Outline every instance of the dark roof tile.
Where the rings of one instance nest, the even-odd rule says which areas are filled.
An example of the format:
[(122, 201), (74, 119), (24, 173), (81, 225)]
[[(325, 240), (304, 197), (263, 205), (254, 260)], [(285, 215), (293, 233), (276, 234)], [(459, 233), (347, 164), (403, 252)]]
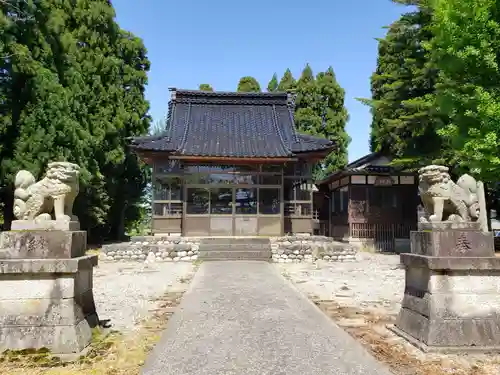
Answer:
[(203, 156), (239, 157), (290, 157), (297, 153), (333, 149), (333, 143), (326, 139), (298, 133), (295, 128), (293, 116), (286, 93), (245, 93), (174, 90), (169, 106), (167, 121), (168, 130), (163, 134), (156, 136), (132, 138), (132, 147), (139, 150), (164, 151), (182, 155)]

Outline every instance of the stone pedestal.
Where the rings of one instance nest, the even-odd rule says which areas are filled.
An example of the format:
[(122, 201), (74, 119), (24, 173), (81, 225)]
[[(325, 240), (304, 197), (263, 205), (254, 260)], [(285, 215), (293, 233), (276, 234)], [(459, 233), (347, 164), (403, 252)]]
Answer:
[(32, 220), (14, 220), (11, 225), (11, 230), (49, 230), (72, 231), (80, 231), (80, 223), (77, 221), (43, 220), (38, 221)]
[(401, 254), (401, 262), (406, 268), (405, 288), (402, 307), (393, 330), (424, 351), (450, 352), (455, 351), (481, 351), (500, 350), (500, 259), (494, 256), (492, 234), (473, 230), (463, 229), (438, 228), (433, 230), (411, 232), (411, 254)]
[(86, 244), (86, 232), (77, 232), (52, 230), (46, 231), (34, 230), (32, 231), (14, 231), (0, 233), (0, 352), (7, 350), (38, 349), (45, 348), (56, 354), (80, 353), (90, 342), (92, 334), (91, 329), (99, 324), (93, 298), (93, 267), (97, 265), (97, 255), (84, 256)]
[(86, 247), (87, 243), (85, 231), (62, 231), (56, 230), (52, 231), (40, 230), (30, 230), (28, 231), (12, 231), (0, 233), (0, 247), (3, 251), (2, 258), (21, 259), (25, 258), (28, 259), (65, 259), (79, 257), (85, 255)]

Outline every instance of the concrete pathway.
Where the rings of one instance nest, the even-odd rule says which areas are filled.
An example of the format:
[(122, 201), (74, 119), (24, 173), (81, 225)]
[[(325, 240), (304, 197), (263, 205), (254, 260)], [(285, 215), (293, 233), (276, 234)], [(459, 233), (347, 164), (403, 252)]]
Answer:
[(390, 375), (389, 371), (366, 352), (359, 343), (337, 326), (312, 303), (279, 274), (271, 264), (263, 262), (242, 261), (204, 262), (195, 276), (178, 309), (172, 317), (160, 341), (146, 362), (141, 374), (148, 375), (305, 375)]

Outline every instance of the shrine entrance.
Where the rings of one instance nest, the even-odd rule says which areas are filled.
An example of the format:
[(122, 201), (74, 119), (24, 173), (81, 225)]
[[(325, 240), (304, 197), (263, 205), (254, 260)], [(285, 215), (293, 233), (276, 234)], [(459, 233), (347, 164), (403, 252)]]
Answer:
[(187, 185), (185, 189), (186, 193), (186, 209), (184, 221), (184, 235), (189, 236), (201, 235), (206, 236), (239, 236), (280, 235), (283, 214), (281, 200), (281, 186), (242, 185), (228, 186), (213, 186)]

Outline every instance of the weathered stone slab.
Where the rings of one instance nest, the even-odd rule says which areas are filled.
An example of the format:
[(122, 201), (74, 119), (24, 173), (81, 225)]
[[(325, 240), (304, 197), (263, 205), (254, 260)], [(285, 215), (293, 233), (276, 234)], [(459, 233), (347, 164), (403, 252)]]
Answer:
[(500, 353), (500, 346), (494, 346), (496, 345), (488, 346), (430, 346), (403, 331), (396, 326), (391, 324), (392, 325), (387, 325), (387, 328), (399, 336), (406, 340), (417, 348), (421, 350), (425, 353), (454, 354), (481, 354)]
[(0, 260), (0, 274), (21, 274), (25, 273), (40, 274), (65, 273), (76, 273), (83, 269), (88, 269), (97, 265), (98, 261), (98, 255), (86, 255), (81, 257), (69, 259), (6, 259)]
[(441, 222), (418, 222), (418, 230), (447, 231), (451, 230), (474, 231), (481, 231), (481, 222), (467, 222), (445, 221)]
[(37, 326), (70, 325), (76, 325), (88, 315), (84, 313), (82, 308), (73, 297), (69, 299), (28, 299), (6, 300), (0, 300), (0, 327), (9, 326), (24, 326), (28, 325)]
[(466, 270), (462, 269), (458, 270), (446, 270), (444, 274), (440, 269), (434, 270), (422, 267), (411, 267), (406, 270), (405, 279), (406, 289), (410, 289), (415, 291), (428, 292), (435, 294), (448, 294), (452, 293), (467, 294), (473, 293), (480, 294), (491, 294), (500, 293), (500, 270)]
[(76, 325), (33, 326), (0, 326), (0, 352), (7, 350), (22, 350), (27, 348), (34, 349), (48, 348), (52, 353), (59, 354), (68, 354), (81, 352), (90, 342), (92, 335), (91, 328), (86, 320), (82, 320)]
[(500, 270), (487, 270), (483, 271), (469, 270), (461, 270), (457, 271), (449, 271), (444, 274), (438, 271), (433, 271), (429, 281), (429, 291), (434, 294), (472, 294), (489, 294), (491, 295), (500, 294)]
[(482, 294), (437, 294), (425, 293), (421, 296), (405, 292), (402, 303), (402, 307), (413, 311), (430, 319), (444, 319), (446, 320), (472, 318), (477, 319), (495, 319), (500, 309), (500, 299), (494, 295)]
[(400, 255), (401, 264), (407, 267), (423, 267), (432, 270), (500, 270), (500, 257), (433, 257), (406, 253)]
[(448, 231), (414, 231), (410, 233), (411, 247), (411, 252), (414, 254), (438, 257), (444, 257), (448, 256), (455, 257), (489, 257), (494, 255), (493, 238), (492, 233), (487, 233), (479, 231), (457, 230), (450, 230)]
[(33, 220), (14, 220), (11, 225), (11, 230), (27, 230), (31, 231), (36, 230), (48, 230), (71, 231), (80, 231), (80, 223), (77, 221), (51, 220), (41, 220), (37, 221)]
[(97, 255), (91, 255), (69, 259), (10, 259), (0, 261), (0, 352), (7, 349), (13, 350), (46, 348), (55, 353), (74, 353), (82, 350), (90, 343), (91, 329), (99, 323), (93, 296), (93, 268), (97, 263)]
[(494, 319), (461, 318), (457, 319), (431, 319), (407, 308), (402, 308), (398, 317), (396, 324), (398, 328), (420, 341), (429, 346), (462, 347), (467, 347), (471, 346), (480, 347), (500, 347), (500, 319)]
[(405, 277), (405, 285), (406, 289), (419, 290), (425, 292), (429, 290), (429, 283), (432, 272), (429, 268), (423, 267), (412, 267), (410, 266), (406, 268)]
[(72, 298), (92, 289), (93, 279), (92, 269), (83, 269), (78, 272), (71, 274), (31, 274), (27, 273), (23, 274), (0, 274), (0, 280), (1, 284), (0, 293), (0, 301), (3, 300), (45, 299)]
[(0, 248), (4, 250), (4, 256), (9, 259), (45, 259), (49, 258), (58, 259), (63, 259), (79, 257), (84, 255), (86, 250), (86, 231), (53, 231), (35, 230), (33, 231), (9, 231), (0, 233)]

